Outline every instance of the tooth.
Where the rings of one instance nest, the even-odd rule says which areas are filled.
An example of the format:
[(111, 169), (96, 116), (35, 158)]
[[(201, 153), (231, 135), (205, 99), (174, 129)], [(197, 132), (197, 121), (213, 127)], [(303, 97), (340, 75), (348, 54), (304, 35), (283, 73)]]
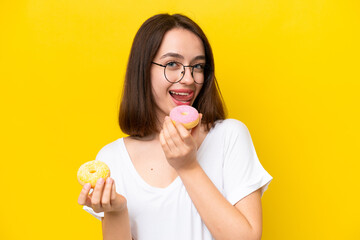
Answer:
[(171, 94), (178, 95), (186, 96), (190, 94), (188, 93), (179, 93), (171, 91), (170, 90)]

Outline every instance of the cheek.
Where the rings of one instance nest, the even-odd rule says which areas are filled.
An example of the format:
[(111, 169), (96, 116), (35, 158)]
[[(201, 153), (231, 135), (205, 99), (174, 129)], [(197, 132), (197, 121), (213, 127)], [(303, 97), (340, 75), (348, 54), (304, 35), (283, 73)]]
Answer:
[(152, 79), (151, 83), (152, 89), (152, 93), (155, 98), (155, 100), (160, 100), (157, 98), (163, 98), (167, 95), (171, 84), (170, 84), (165, 80), (161, 78), (161, 76), (156, 75), (152, 75)]

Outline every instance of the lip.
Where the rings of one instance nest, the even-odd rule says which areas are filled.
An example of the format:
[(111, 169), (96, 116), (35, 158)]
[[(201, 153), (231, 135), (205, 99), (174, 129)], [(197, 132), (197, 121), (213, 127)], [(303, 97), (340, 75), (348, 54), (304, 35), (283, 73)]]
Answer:
[[(169, 92), (169, 94), (172, 99), (176, 105), (191, 105), (194, 95), (194, 91), (190, 89), (170, 89)], [(186, 93), (189, 95), (182, 97), (174, 97), (170, 92), (181, 93)]]

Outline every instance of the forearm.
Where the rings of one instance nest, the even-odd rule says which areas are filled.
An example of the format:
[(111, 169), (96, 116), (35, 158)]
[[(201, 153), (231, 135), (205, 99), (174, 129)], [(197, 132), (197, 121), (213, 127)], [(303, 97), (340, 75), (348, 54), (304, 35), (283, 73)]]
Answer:
[(207, 227), (215, 239), (219, 240), (224, 239), (260, 239), (260, 237), (252, 227), (249, 222), (243, 214), (226, 200), (209, 178), (198, 163), (196, 162), (191, 168), (177, 172), (178, 173), (184, 184), (190, 197), (191, 198), (201, 217)]
[(131, 235), (129, 217), (127, 208), (126, 210), (125, 208), (122, 212), (118, 213), (105, 213), (103, 220), (102, 218), (102, 223), (103, 239), (106, 240), (132, 240)]

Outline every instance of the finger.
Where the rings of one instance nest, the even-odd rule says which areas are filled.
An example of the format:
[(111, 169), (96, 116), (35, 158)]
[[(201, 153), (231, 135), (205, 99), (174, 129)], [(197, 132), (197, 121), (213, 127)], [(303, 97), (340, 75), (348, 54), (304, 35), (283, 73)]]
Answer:
[(115, 182), (113, 179), (112, 183), (111, 192), (111, 202), (114, 202), (116, 199), (116, 193), (117, 195), (116, 190)]
[(95, 186), (94, 191), (93, 190), (91, 201), (93, 210), (96, 211), (101, 211), (101, 198), (103, 193), (104, 183), (105, 182), (103, 178), (100, 178), (97, 182)]
[(173, 122), (170, 118), (170, 117), (167, 116), (165, 119), (166, 125), (169, 131), (172, 135), (172, 136), (177, 137), (179, 135), (176, 128), (176, 124), (180, 124), (181, 126), (181, 124), (177, 122)]
[(179, 147), (183, 145), (183, 143), (179, 130), (179, 128), (185, 129), (186, 130), (184, 126), (180, 123), (176, 122), (174, 123), (169, 119), (169, 124), (167, 126), (170, 136), (175, 144), (175, 145)]
[(188, 130), (181, 124), (180, 123), (176, 123), (176, 125), (175, 125), (177, 129), (177, 131), (178, 131), (182, 141), (187, 145), (192, 145), (194, 142), (192, 136)]
[(81, 205), (85, 205), (87, 204), (87, 200), (89, 197), (89, 192), (91, 188), (91, 184), (89, 183), (88, 183), (84, 185), (81, 191), (78, 199), (78, 203)]
[(163, 135), (166, 142), (171, 152), (176, 150), (176, 145), (173, 140), (173, 136), (172, 138), (169, 128), (174, 128), (174, 126), (172, 122), (169, 123), (169, 119), (165, 119), (164, 125), (163, 128)]
[(102, 208), (104, 208), (104, 210), (110, 209), (111, 207), (111, 197), (112, 183), (112, 179), (109, 177), (108, 177), (105, 182), (104, 190), (102, 195), (101, 204)]
[(171, 151), (165, 139), (164, 135), (163, 130), (162, 130), (159, 135), (160, 142), (162, 147), (165, 154), (166, 155), (170, 154), (171, 152)]
[(175, 144), (180, 148), (180, 147), (184, 147), (184, 142), (187, 146), (187, 144), (191, 144), (191, 137), (190, 130), (186, 129), (184, 125), (178, 122), (175, 122), (174, 125), (173, 132), (170, 133), (172, 137)]

